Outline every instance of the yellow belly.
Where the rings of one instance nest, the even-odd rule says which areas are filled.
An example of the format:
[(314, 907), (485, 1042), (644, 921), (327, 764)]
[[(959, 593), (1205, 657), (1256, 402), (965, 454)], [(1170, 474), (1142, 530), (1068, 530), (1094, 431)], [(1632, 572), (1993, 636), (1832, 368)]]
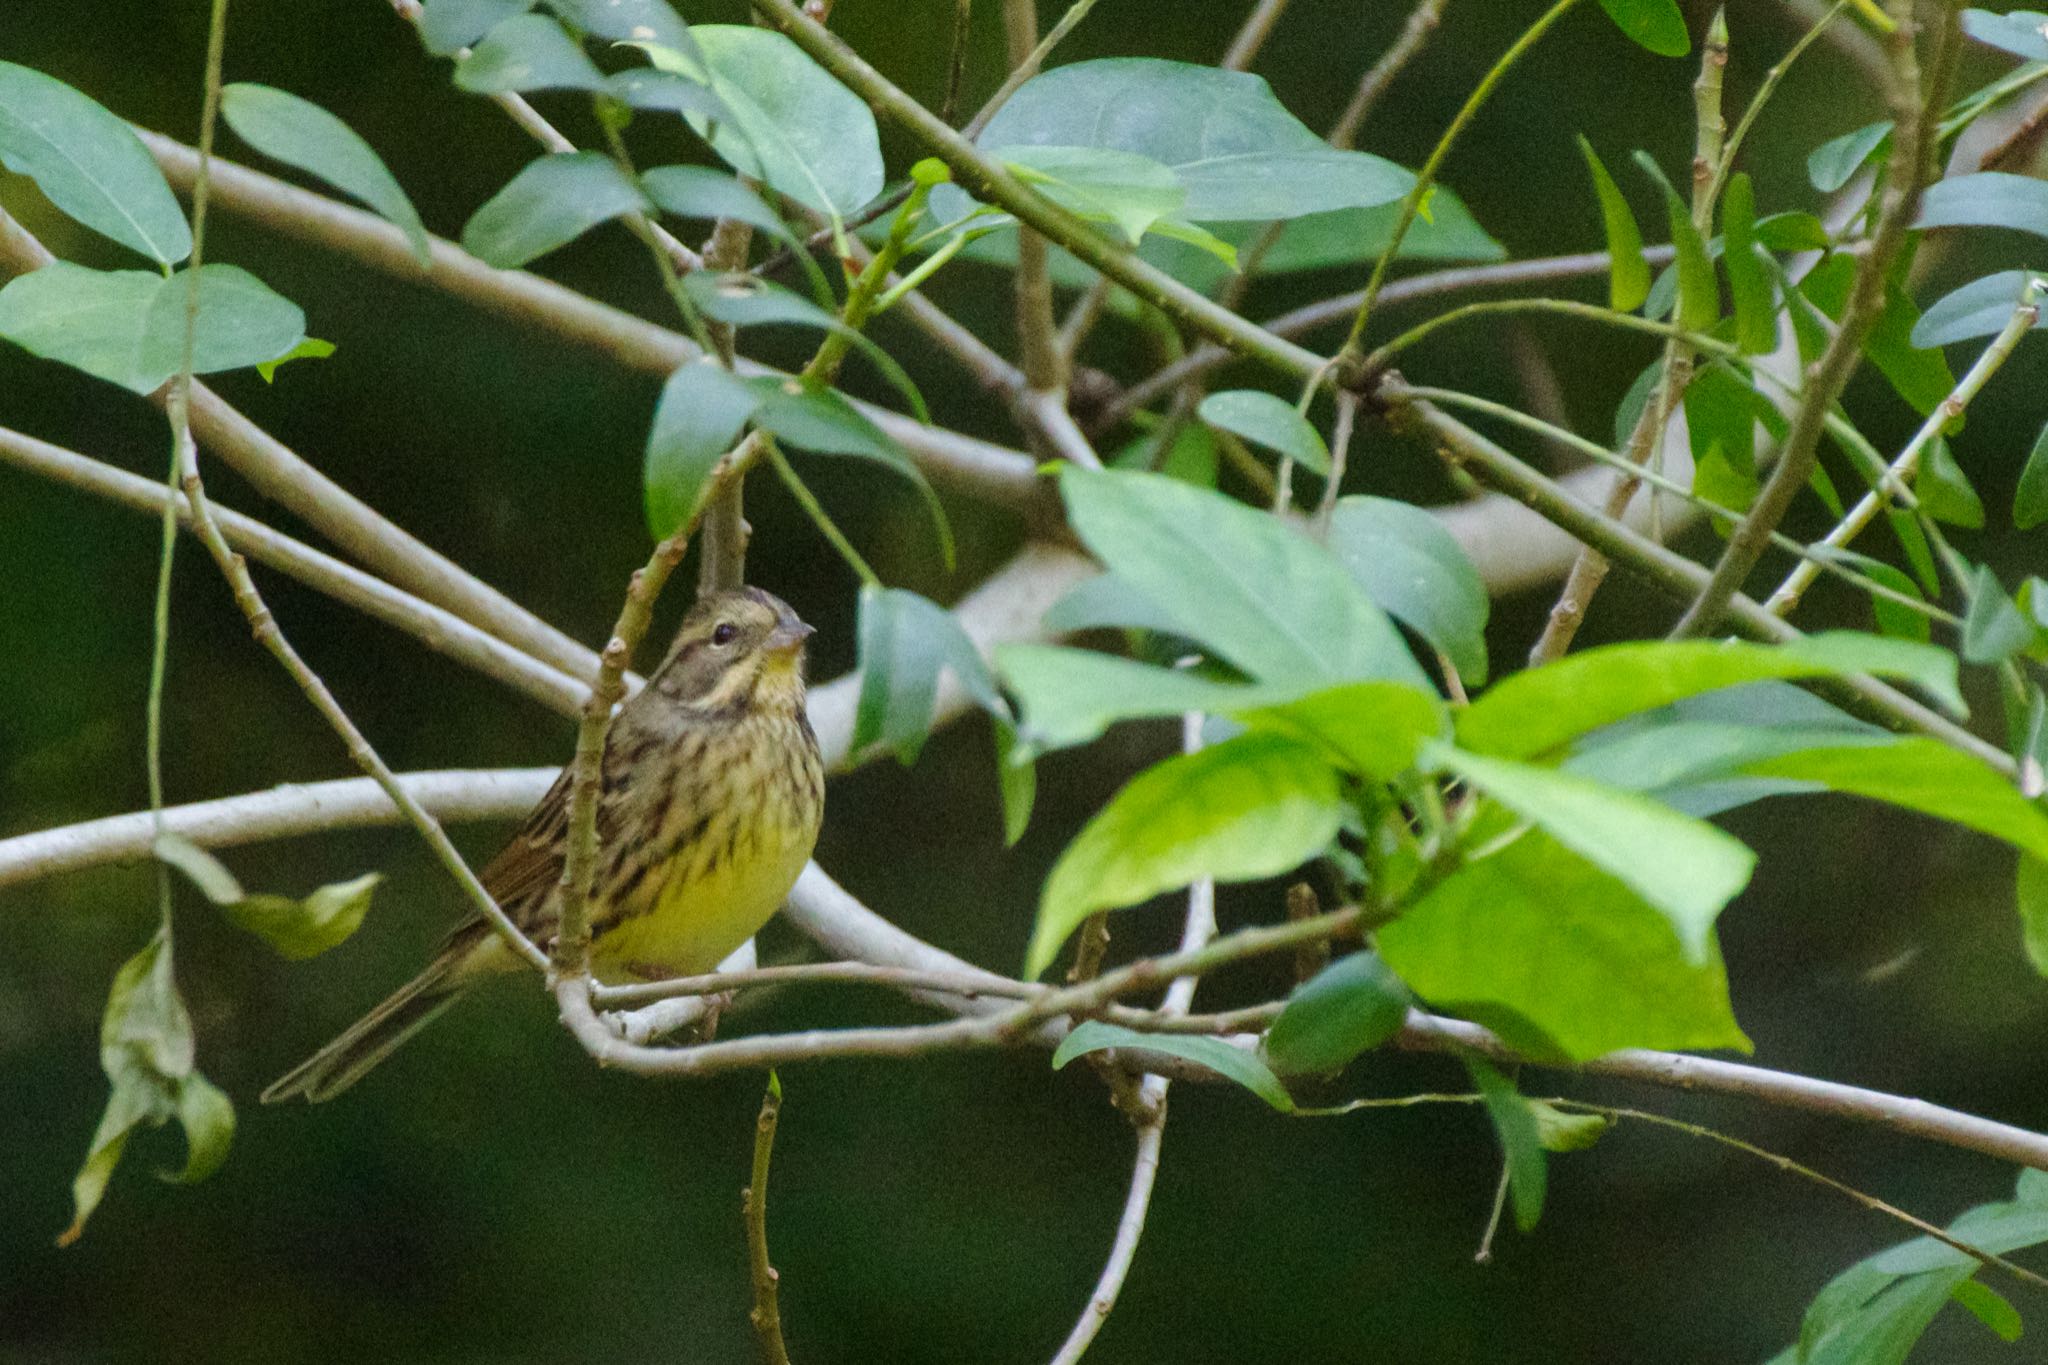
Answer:
[(691, 975), (708, 972), (761, 928), (778, 909), (810, 856), (815, 835), (789, 830), (788, 837), (768, 836), (761, 844), (709, 867), (678, 867), (658, 886), (647, 908), (608, 927), (593, 943), (593, 969), (600, 978), (613, 981), (664, 975)]

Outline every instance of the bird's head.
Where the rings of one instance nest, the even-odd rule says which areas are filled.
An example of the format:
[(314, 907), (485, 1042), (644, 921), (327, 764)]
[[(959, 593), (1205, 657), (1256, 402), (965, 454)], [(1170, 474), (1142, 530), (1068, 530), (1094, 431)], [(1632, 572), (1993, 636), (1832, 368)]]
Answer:
[(787, 604), (763, 589), (748, 587), (702, 596), (684, 618), (670, 651), (650, 682), (650, 688), (693, 710), (722, 710), (735, 707), (772, 706), (802, 708), (804, 647), (813, 630)]

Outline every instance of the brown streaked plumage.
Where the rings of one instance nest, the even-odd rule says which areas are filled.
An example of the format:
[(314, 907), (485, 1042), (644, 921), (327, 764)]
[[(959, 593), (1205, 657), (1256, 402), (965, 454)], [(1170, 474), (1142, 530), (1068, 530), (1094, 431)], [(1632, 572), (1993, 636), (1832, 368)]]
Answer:
[[(607, 735), (597, 812), (601, 849), (590, 901), (593, 970), (604, 980), (709, 971), (774, 914), (810, 855), (823, 813), (823, 769), (804, 709), (803, 650), (811, 629), (774, 595), (748, 588), (707, 596), (688, 613), (667, 656), (640, 692), (621, 707)], [(425, 971), (264, 1092), (263, 1101), (329, 1099), (354, 1083), (480, 979), (521, 965), (479, 915), (458, 926)], [(571, 781), (566, 769), (480, 879), (523, 932), (545, 947), (555, 933)]]

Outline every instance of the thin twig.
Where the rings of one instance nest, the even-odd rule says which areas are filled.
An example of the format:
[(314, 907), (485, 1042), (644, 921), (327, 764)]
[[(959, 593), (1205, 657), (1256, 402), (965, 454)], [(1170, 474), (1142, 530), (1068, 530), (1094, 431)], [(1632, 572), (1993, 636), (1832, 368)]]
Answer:
[(1890, 0), (1896, 31), (1885, 39), (1891, 73), (1887, 95), (1895, 123), (1893, 150), (1870, 247), (1860, 260), (1841, 317), (1821, 357), (1809, 373), (1802, 401), (1793, 415), (1776, 464), (1741, 525), (1731, 535), (1709, 579), (1672, 629), (1673, 638), (1702, 635), (1718, 627), (1730, 604), (1812, 473), (1826, 417), (1862, 359), (1862, 347), (1882, 308), (1885, 281), (1905, 242), (1924, 188), (1934, 172), (1937, 141), (1934, 125), (1952, 74), (1958, 45), (1956, 7), (1945, 0), (1939, 9), (1929, 87), (1923, 91), (1910, 0)]
[(1227, 51), (1218, 64), (1224, 70), (1241, 71), (1248, 70), (1287, 7), (1289, 0), (1258, 0), (1233, 38)]
[(1393, 81), (1421, 52), (1440, 24), (1448, 0), (1418, 0), (1395, 41), (1362, 77), (1347, 106), (1331, 129), (1327, 139), (1336, 148), (1352, 147), (1358, 132)]
[(771, 1069), (755, 1127), (751, 1179), (742, 1196), (742, 1210), (747, 1232), (750, 1274), (755, 1299), (750, 1318), (764, 1365), (790, 1365), (779, 1310), (779, 1273), (770, 1262), (766, 1226), (769, 1175), (782, 1098), (780, 1080)]
[[(1822, 546), (1839, 549), (1848, 545), (1892, 499), (1892, 490), (1910, 486), (1925, 450), (1962, 416), (1967, 407), (2010, 356), (2039, 318), (2038, 294), (2042, 281), (2030, 278), (2010, 319), (1948, 396), (1929, 415), (1885, 473), (1818, 543)], [(1766, 610), (1782, 617), (1790, 614), (1818, 574), (1820, 561), (1809, 557), (1799, 562), (1764, 604)]]

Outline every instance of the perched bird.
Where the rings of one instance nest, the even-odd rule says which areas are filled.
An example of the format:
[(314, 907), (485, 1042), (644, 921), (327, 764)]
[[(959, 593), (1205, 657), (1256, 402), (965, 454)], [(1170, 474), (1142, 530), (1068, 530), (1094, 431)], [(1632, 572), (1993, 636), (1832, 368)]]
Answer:
[[(823, 771), (816, 739), (804, 712), (803, 649), (812, 630), (781, 600), (757, 588), (706, 595), (688, 613), (667, 656), (639, 693), (621, 706), (607, 735), (598, 812), (601, 849), (589, 903), (593, 970), (601, 980), (643, 979), (708, 972), (763, 924), (781, 904), (813, 851), (823, 809)], [(426, 970), (261, 1094), (264, 1102), (329, 1099), (352, 1085), (480, 979), (525, 965), (478, 914), (456, 928)], [(544, 948), (555, 933), (568, 824), (570, 775), (565, 770), (480, 879), (524, 933)]]

